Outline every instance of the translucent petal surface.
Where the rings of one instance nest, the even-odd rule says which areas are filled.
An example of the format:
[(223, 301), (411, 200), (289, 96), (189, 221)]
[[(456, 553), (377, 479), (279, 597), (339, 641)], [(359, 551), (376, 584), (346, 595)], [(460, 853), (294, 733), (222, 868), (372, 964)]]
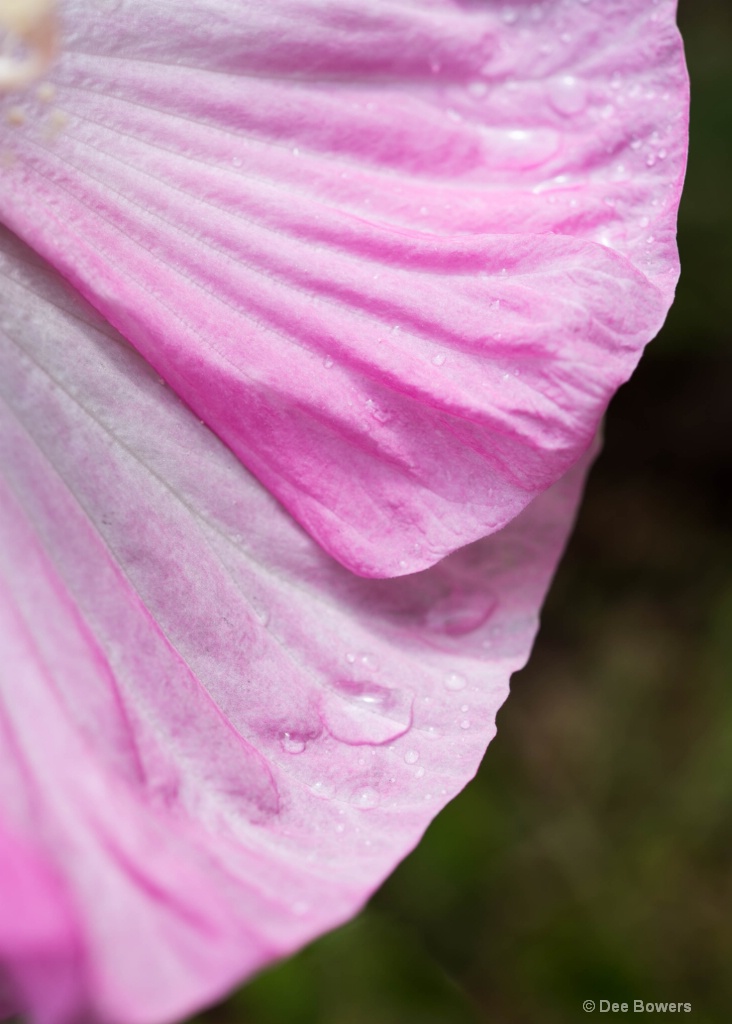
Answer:
[(0, 807), (0, 989), (46, 1024), (78, 1020), (157, 1022), (185, 1015), (247, 974), (349, 916), (418, 839), (433, 815), (474, 775), (513, 670), (525, 662), (536, 627), (537, 610), (568, 530), (581, 483), (581, 468), (544, 494), (503, 531), (460, 551), (422, 574), (386, 581), (357, 578), (325, 554), (126, 342), (19, 243), (2, 235), (0, 406)]
[(67, 276), (328, 551), (362, 576), (399, 575), (429, 566), (449, 551), (501, 527), (569, 467), (588, 446), (610, 394), (627, 377), (666, 314), (677, 273), (674, 226), (685, 153), (686, 79), (672, 2), (551, 0), (535, 2), (272, 0), (266, 2), (131, 0), (106, 4), (71, 1), (62, 6), (63, 53), (49, 82), (4, 101), (5, 126), (0, 130), (0, 216)]

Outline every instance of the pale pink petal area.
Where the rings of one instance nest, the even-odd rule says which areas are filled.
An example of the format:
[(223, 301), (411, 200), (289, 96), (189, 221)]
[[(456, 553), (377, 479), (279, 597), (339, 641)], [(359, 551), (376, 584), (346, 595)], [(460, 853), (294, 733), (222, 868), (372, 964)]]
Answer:
[(687, 83), (673, 0), (484, 0), (259, 0), (121, 0), (112, 4), (70, 1), (62, 5), (62, 54), (48, 82), (4, 100), (0, 147), (0, 217), (54, 264), (130, 342), (328, 552), (362, 576), (400, 575), (431, 565), (448, 552), (502, 527), (573, 464), (590, 443), (608, 399), (663, 321), (677, 277), (675, 218), (685, 160)]
[(433, 816), (471, 778), (494, 731), (495, 713), (507, 694), (509, 674), (525, 662), (536, 629), (538, 609), (569, 528), (581, 486), (582, 466), (541, 496), (503, 531), (456, 553), (423, 573), (391, 580), (359, 579), (330, 558), (120, 336), (19, 242), (3, 233), (0, 296), (3, 312), (0, 342), (0, 708), (0, 992), (11, 993), (37, 1024), (77, 1021), (153, 1024), (186, 1016), (255, 970), (350, 916), (417, 841)]

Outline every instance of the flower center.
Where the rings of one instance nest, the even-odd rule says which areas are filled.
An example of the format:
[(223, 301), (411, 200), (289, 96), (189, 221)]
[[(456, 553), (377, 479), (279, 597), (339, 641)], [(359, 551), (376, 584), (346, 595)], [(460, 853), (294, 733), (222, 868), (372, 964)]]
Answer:
[(45, 73), (53, 59), (56, 49), (57, 28), (55, 14), (55, 0), (0, 0), (0, 92), (10, 91), (21, 88), (36, 80)]

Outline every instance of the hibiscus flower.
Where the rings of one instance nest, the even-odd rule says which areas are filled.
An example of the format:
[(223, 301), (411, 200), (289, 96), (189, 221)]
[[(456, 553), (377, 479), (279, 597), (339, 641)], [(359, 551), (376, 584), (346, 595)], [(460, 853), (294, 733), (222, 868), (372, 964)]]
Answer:
[(466, 0), (267, 0), (67, 0), (54, 15), (47, 0), (0, 0), (6, 31), (0, 140), (1, 396), (0, 1001), (44, 1024), (89, 1020), (153, 1024), (189, 1014), (257, 969), (352, 915), (478, 767), (512, 674), (528, 657), (541, 602), (570, 526), (602, 411), (664, 319), (676, 280), (675, 218), (686, 154), (686, 78), (671, 0), (548, 0), (507, 4)]

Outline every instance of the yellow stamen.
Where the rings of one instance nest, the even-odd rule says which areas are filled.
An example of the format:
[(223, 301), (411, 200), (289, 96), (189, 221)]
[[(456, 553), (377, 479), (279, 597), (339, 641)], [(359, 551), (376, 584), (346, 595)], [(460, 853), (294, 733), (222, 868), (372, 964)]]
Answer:
[(40, 78), (47, 70), (53, 59), (56, 51), (57, 29), (55, 14), (55, 0), (0, 0), (0, 92), (20, 89)]

